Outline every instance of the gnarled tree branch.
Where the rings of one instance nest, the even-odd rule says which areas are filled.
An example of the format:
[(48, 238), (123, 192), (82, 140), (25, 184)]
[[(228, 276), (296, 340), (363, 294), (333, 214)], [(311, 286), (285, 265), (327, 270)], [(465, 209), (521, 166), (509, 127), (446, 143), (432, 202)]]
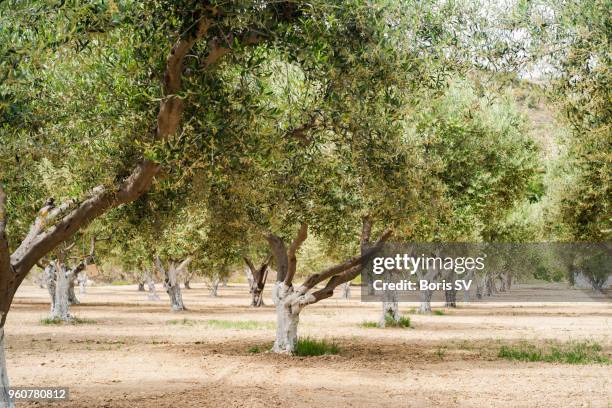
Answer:
[(368, 262), (377, 252), (379, 252), (383, 245), (392, 234), (392, 230), (389, 229), (384, 232), (376, 243), (372, 246), (362, 251), (360, 255), (349, 259), (342, 263), (333, 266), (319, 273), (312, 275), (304, 282), (303, 286), (305, 290), (309, 290), (319, 283), (324, 281), (349, 269), (356, 267), (362, 268), (364, 264)]
[(306, 223), (302, 223), (298, 232), (295, 238), (291, 244), (287, 252), (288, 264), (288, 268), (287, 273), (285, 277), (284, 282), (286, 286), (291, 286), (296, 271), (297, 263), (297, 259), (296, 254), (299, 249), (307, 237), (308, 226)]
[[(25, 239), (10, 257), (7, 263), (8, 247), (4, 231), (6, 223), (5, 210), (1, 212), (2, 231), (0, 231), (0, 251), (0, 293), (2, 297), (0, 304), (4, 319), (16, 290), (31, 268), (44, 256), (53, 250), (62, 242), (70, 238), (80, 229), (111, 208), (134, 201), (150, 188), (153, 179), (160, 170), (160, 164), (145, 159), (137, 165), (130, 175), (121, 183), (115, 187), (99, 186), (94, 188), (82, 202), (76, 202), (71, 200), (55, 208), (52, 201), (43, 207)], [(209, 19), (201, 18), (198, 22), (195, 30), (178, 39), (167, 59), (163, 85), (165, 97), (160, 104), (155, 135), (156, 139), (160, 141), (164, 140), (177, 131), (183, 109), (183, 103), (176, 94), (180, 89), (184, 58), (196, 42), (205, 35), (210, 25)], [(58, 219), (51, 227), (45, 228)], [(5, 198), (1, 207), (4, 208)]]

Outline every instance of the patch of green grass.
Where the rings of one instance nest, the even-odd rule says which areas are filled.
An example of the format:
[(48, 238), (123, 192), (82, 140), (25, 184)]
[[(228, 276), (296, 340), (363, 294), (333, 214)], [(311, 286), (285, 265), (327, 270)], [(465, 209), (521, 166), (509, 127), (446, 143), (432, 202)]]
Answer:
[(594, 342), (572, 342), (566, 344), (544, 348), (540, 348), (532, 344), (526, 343), (522, 343), (516, 346), (501, 346), (497, 357), (511, 360), (533, 362), (555, 362), (571, 364), (586, 364), (593, 363), (610, 364), (610, 359), (601, 353), (602, 349), (598, 343)]
[(435, 310), (434, 309), (433, 314), (439, 316), (445, 315), (445, 312), (442, 310)]
[(185, 319), (171, 320), (167, 321), (167, 324), (174, 325), (178, 325), (193, 326), (199, 324), (207, 325), (208, 327), (222, 329), (237, 329), (246, 330), (269, 329), (275, 328), (273, 322), (263, 322), (248, 320), (243, 321), (223, 320), (196, 320), (184, 318)]
[[(399, 321), (395, 321), (391, 316), (386, 316), (385, 321), (385, 327), (402, 328), (407, 328), (411, 327), (411, 321), (409, 317), (403, 316), (400, 317)], [(376, 328), (380, 327), (377, 322), (369, 321), (365, 321), (361, 323), (361, 327), (366, 328)]]
[(307, 337), (299, 339), (297, 343), (296, 348), (294, 355), (301, 356), (317, 356), (334, 354), (339, 354), (340, 350), (339, 346), (333, 342), (329, 342), (325, 340), (319, 340)]
[(446, 348), (442, 347), (439, 347), (436, 352), (437, 357), (441, 360), (443, 360), (446, 353)]
[(253, 346), (248, 349), (248, 352), (254, 354), (260, 353), (266, 350), (261, 346)]
[(98, 323), (95, 320), (83, 318), (74, 317), (69, 320), (65, 321), (60, 319), (44, 318), (39, 322), (43, 325), (55, 325), (70, 324), (74, 325), (87, 324), (94, 324)]
[(401, 316), (398, 321), (396, 321), (390, 316), (386, 316), (385, 321), (386, 327), (392, 327), (407, 328), (411, 327), (411, 322), (410, 318), (405, 316)]

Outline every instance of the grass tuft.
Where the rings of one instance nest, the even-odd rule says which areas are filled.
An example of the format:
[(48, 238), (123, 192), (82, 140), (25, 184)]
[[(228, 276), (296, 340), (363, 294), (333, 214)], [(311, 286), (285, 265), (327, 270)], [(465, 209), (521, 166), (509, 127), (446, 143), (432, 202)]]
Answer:
[(386, 327), (390, 327), (407, 328), (411, 327), (411, 322), (410, 318), (405, 316), (401, 316), (398, 321), (396, 321), (390, 316), (386, 316), (385, 321)]
[(555, 362), (571, 364), (586, 364), (593, 363), (610, 364), (610, 359), (606, 356), (601, 354), (602, 348), (597, 342), (573, 342), (558, 346), (551, 346), (547, 348), (539, 348), (534, 345), (526, 343), (522, 343), (517, 346), (501, 346), (498, 357), (510, 360), (533, 362)]
[(434, 310), (433, 313), (435, 315), (441, 316), (445, 315), (445, 312), (442, 310)]
[(301, 356), (310, 356), (333, 355), (340, 353), (340, 349), (338, 345), (333, 342), (329, 342), (325, 340), (319, 340), (306, 337), (307, 338), (298, 339), (294, 355)]
[(69, 320), (65, 321), (60, 319), (54, 318), (44, 318), (39, 322), (43, 325), (56, 325), (69, 324), (73, 325), (90, 324), (94, 324), (98, 323), (95, 320), (83, 318), (73, 317)]
[[(402, 328), (411, 328), (411, 321), (409, 317), (403, 316), (400, 317), (399, 321), (395, 321), (391, 316), (386, 316), (385, 321), (385, 327)], [(365, 321), (361, 323), (361, 327), (366, 328), (378, 328), (380, 327), (377, 322), (369, 321)]]
[(254, 347), (250, 347), (248, 350), (249, 353), (255, 354), (264, 352), (266, 350), (264, 347), (260, 346), (252, 346)]

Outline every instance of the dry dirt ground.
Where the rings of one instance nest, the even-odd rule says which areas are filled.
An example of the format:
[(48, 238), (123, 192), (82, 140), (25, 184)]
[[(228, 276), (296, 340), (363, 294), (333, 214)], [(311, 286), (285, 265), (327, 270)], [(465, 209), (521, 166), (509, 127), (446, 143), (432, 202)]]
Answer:
[[(378, 320), (380, 304), (360, 303), (358, 291), (354, 290), (352, 301), (334, 298), (306, 308), (302, 313), (299, 331), (301, 336), (332, 339), (342, 348), (339, 355), (316, 357), (300, 357), (248, 352), (254, 346), (269, 346), (274, 337), (274, 309), (269, 306), (259, 309), (250, 309), (246, 285), (232, 284), (219, 290), (219, 298), (210, 298), (202, 285), (183, 292), (188, 311), (177, 313), (170, 312), (167, 296), (160, 290), (161, 301), (151, 302), (133, 286), (92, 287), (80, 297), (83, 304), (72, 308), (73, 315), (89, 320), (86, 324), (58, 326), (41, 324), (49, 308), (46, 290), (26, 285), (19, 291), (6, 327), (8, 367), (13, 386), (69, 386), (71, 400), (55, 405), (59, 407), (360, 407), (610, 407), (612, 402), (610, 365), (577, 365), (506, 361), (497, 357), (500, 346), (525, 340), (535, 343), (550, 341), (593, 340), (601, 344), (608, 355), (612, 349), (610, 334), (612, 307), (605, 303), (514, 306), (499, 304), (489, 308), (481, 304), (463, 305), (442, 315), (425, 316), (410, 314), (414, 329), (382, 329), (362, 327), (361, 322)], [(262, 322), (243, 329), (225, 328), (210, 324), (209, 320), (244, 320)], [(414, 305), (401, 304), (402, 313), (409, 314)], [(41, 406), (35, 403), (22, 403), (17, 406)]]

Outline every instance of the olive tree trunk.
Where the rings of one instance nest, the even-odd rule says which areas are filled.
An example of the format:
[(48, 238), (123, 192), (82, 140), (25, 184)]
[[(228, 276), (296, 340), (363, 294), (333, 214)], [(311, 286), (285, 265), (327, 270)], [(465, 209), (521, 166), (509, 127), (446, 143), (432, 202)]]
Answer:
[(488, 273), (485, 278), (485, 285), (486, 295), (491, 297), (494, 293), (498, 292), (497, 291), (494, 280)]
[[(473, 284), (474, 284), (475, 282), (477, 287), (477, 279), (475, 276), (474, 270), (472, 269), (467, 271), (469, 272), (465, 275), (465, 282), (472, 281)], [(463, 300), (464, 302), (469, 303), (471, 299), (470, 300), (471, 295), (470, 290), (471, 289), (464, 288), (466, 289), (463, 289)], [(471, 285), (470, 284), (470, 288), (473, 286), (475, 285)]]
[(432, 312), (431, 305), (431, 300), (433, 292), (430, 290), (421, 290), (420, 293), (420, 297), (421, 301), (419, 306), (418, 313), (423, 314), (429, 314)]
[(167, 269), (164, 268), (159, 257), (156, 257), (155, 262), (158, 269), (162, 272), (165, 277), (164, 282), (164, 287), (170, 299), (172, 311), (180, 311), (187, 310), (183, 303), (182, 294), (178, 278), (179, 273), (191, 262), (191, 258), (188, 258), (177, 266), (175, 262), (171, 261)]
[(0, 326), (0, 408), (14, 408), (14, 403), (9, 397), (8, 390), (10, 385), (9, 382), (7, 371), (5, 353), (4, 328)]
[(341, 295), (343, 299), (350, 299), (351, 295), (351, 293), (350, 282), (346, 282), (346, 283), (342, 285), (341, 291)]
[(83, 272), (78, 279), (78, 281), (80, 289), (80, 294), (86, 294), (86, 288), (88, 281), (87, 274), (84, 272)]
[(297, 333), (300, 313), (305, 305), (315, 301), (312, 295), (302, 296), (301, 293), (294, 291), (293, 286), (286, 286), (284, 282), (277, 282), (273, 289), (273, 301), (276, 307), (277, 323), (276, 339), (273, 346), (272, 351), (278, 353), (295, 353), (298, 337)]
[(171, 304), (171, 309), (174, 311), (181, 311), (186, 310), (183, 302), (181, 289), (177, 277), (177, 270), (174, 264), (171, 264), (166, 273), (164, 284), (166, 290), (169, 296)]
[[(431, 314), (431, 300), (433, 293), (429, 288), (420, 290), (420, 298), (421, 302), (417, 313), (424, 314)], [(424, 275), (422, 270), (417, 270), (417, 275), (419, 278), (419, 286), (423, 282), (429, 283), (437, 279), (439, 272), (436, 268), (432, 268), (425, 273)]]
[(499, 292), (506, 292), (506, 281), (505, 274), (500, 274), (498, 277), (498, 278), (500, 282)]
[(77, 283), (77, 279), (78, 278), (69, 276), (68, 279), (68, 301), (70, 305), (80, 304), (80, 302), (76, 296), (75, 291), (75, 284)]
[(378, 326), (384, 328), (389, 321), (399, 322), (400, 316), (398, 304), (397, 300), (393, 299), (394, 300), (386, 300), (382, 302), (382, 314)]
[(268, 255), (259, 268), (256, 268), (252, 262), (247, 256), (243, 258), (247, 265), (245, 271), (249, 285), (249, 290), (252, 296), (251, 305), (253, 307), (260, 307), (264, 305), (263, 294), (269, 270), (268, 266), (272, 256)]
[(215, 276), (211, 277), (207, 284), (207, 286), (209, 290), (209, 296), (212, 297), (218, 297), (218, 289), (220, 282), (218, 275), (213, 275)]
[(55, 267), (56, 273), (56, 278), (54, 298), (52, 305), (50, 319), (68, 321), (72, 318), (69, 312), (70, 301), (69, 300), (69, 290), (70, 286), (65, 266), (61, 265)]
[(159, 301), (160, 299), (159, 295), (157, 293), (154, 281), (153, 280), (150, 275), (147, 275), (148, 296), (148, 300), (155, 301)]
[[(79, 230), (110, 210), (117, 207), (134, 201), (150, 189), (154, 178), (160, 171), (162, 165), (151, 160), (145, 159), (138, 162), (128, 176), (116, 185), (110, 186), (100, 185), (91, 189), (82, 199), (70, 199), (56, 206), (54, 199), (48, 199), (43, 208), (39, 211), (26, 236), (10, 254), (6, 229), (8, 221), (6, 207), (7, 197), (0, 182), (0, 312), (1, 348), (0, 362), (1, 382), (8, 384), (4, 354), (4, 324), (16, 292), (33, 267), (44, 257), (53, 251), (62, 243), (72, 238)], [(167, 58), (162, 83), (163, 92), (165, 96), (161, 99), (155, 127), (154, 141), (163, 143), (176, 132), (181, 122), (181, 116), (184, 108), (183, 99), (178, 96), (182, 89), (183, 60), (198, 40), (207, 35), (211, 22), (210, 18), (200, 18), (194, 29), (180, 36), (173, 46)], [(219, 52), (221, 47), (217, 46), (208, 58), (208, 65), (215, 64), (225, 53)], [(6, 389), (0, 390), (0, 404), (9, 407), (13, 405), (6, 397)]]

